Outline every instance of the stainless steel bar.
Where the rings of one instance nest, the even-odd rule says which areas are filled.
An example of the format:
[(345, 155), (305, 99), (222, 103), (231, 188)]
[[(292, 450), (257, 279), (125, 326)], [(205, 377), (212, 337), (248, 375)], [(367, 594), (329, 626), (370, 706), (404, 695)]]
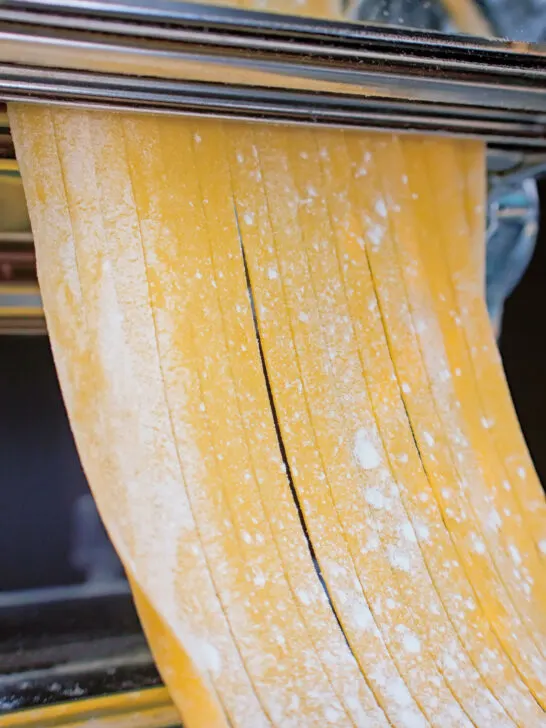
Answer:
[(310, 123), (403, 131), (421, 131), (476, 136), (501, 147), (546, 149), (546, 49), (496, 41), (274, 15), (160, 0), (152, 3), (134, 0), (113, 3), (94, 1), (7, 0), (0, 5), (0, 98), (170, 113), (193, 114), (286, 123)]
[[(265, 15), (249, 11), (233, 10), (228, 13), (236, 16), (221, 27), (215, 27), (218, 21), (216, 16), (199, 18), (199, 24), (209, 26), (201, 28), (191, 26), (196, 12), (186, 13), (188, 27), (173, 27), (174, 13), (167, 26), (153, 25), (153, 12), (148, 15), (146, 25), (104, 17), (97, 18), (55, 14), (57, 5), (51, 5), (52, 14), (13, 10), (6, 3), (2, 13), (4, 19), (12, 22), (35, 23), (43, 26), (60, 27), (81, 31), (113, 34), (200, 44), (209, 46), (220, 45), (246, 49), (321, 56), (327, 51), (332, 57), (383, 61), (392, 59), (392, 51), (381, 47), (385, 44), (395, 44), (397, 48), (397, 61), (427, 66), (430, 60), (422, 53), (434, 47), (436, 68), (457, 68), (462, 59), (446, 55), (446, 44), (438, 41), (443, 35), (412, 31), (404, 35), (366, 26), (322, 21), (282, 23), (283, 34), (273, 30), (277, 16)], [(481, 62), (479, 72), (500, 71), (506, 74), (518, 74), (518, 69), (502, 63), (502, 55), (513, 54), (517, 46), (510, 43), (469, 43), (460, 39), (456, 43), (451, 36), (447, 43), (448, 53), (486, 52), (489, 57)], [(527, 48), (526, 52), (528, 74), (544, 77), (544, 69), (533, 68), (533, 57), (541, 57), (540, 49)], [(259, 34), (249, 34), (242, 21), (248, 15), (256, 16), (254, 25)], [(46, 3), (11, 0), (14, 5), (44, 6)], [(94, 3), (102, 15), (113, 6)], [(327, 40), (332, 25), (336, 27), (335, 43)], [(467, 57), (463, 61), (470, 66), (471, 59)], [(369, 47), (361, 48), (363, 40)], [(183, 7), (189, 7), (181, 3), (176, 3)], [(353, 32), (357, 26), (359, 33)]]
[(478, 137), (493, 145), (545, 150), (544, 125), (528, 114), (513, 112), (501, 112), (493, 117), (483, 109), (416, 103), (377, 98), (364, 103), (350, 96), (338, 96), (334, 99), (327, 95), (265, 89), (257, 97), (254, 89), (213, 84), (157, 82), (145, 87), (137, 81), (119, 76), (103, 76), (98, 78), (91, 74), (58, 72), (52, 84), (49, 73), (33, 69), (29, 73), (0, 65), (0, 76), (4, 76), (4, 98), (14, 101), (31, 98), (45, 103), (124, 110), (138, 108), (140, 112), (198, 115), (217, 118), (295, 124), (316, 124), (343, 128), (376, 129), (384, 131), (408, 131)]
[(105, 23), (116, 19), (125, 23), (139, 22), (144, 24), (148, 35), (154, 34), (159, 26), (174, 32), (193, 27), (199, 31), (205, 28), (209, 31), (215, 29), (224, 33), (230, 31), (253, 33), (257, 31), (262, 39), (290, 36), (291, 41), (312, 39), (321, 42), (332, 40), (347, 45), (360, 40), (388, 42), (396, 41), (408, 45), (425, 43), (429, 46), (436, 46), (439, 51), (498, 51), (504, 54), (514, 51), (519, 54), (523, 51), (535, 55), (544, 55), (544, 47), (489, 38), (479, 38), (396, 27), (389, 27), (379, 24), (358, 24), (350, 22), (324, 20), (245, 10), (225, 6), (201, 5), (196, 3), (166, 0), (119, 0), (115, 2), (108, 0), (4, 0), (2, 7), (6, 10), (45, 13), (49, 16), (67, 17), (86, 30), (89, 19), (96, 18)]
[[(170, 13), (167, 24), (157, 24), (157, 7), (166, 3), (155, 3), (147, 6), (129, 2), (122, 4), (99, 3), (61, 4), (42, 1), (8, 0), (0, 8), (1, 25), (28, 27), (34, 25), (41, 32), (33, 33), (34, 41), (41, 42), (52, 36), (58, 44), (71, 39), (85, 45), (87, 41), (100, 42), (96, 34), (128, 40), (175, 42), (179, 49), (196, 45), (234, 53), (239, 50), (261, 54), (265, 60), (272, 52), (279, 63), (282, 59), (305, 60), (333, 66), (342, 58), (359, 65), (371, 63), (385, 65), (384, 72), (405, 66), (407, 72), (434, 67), (436, 77), (444, 68), (455, 74), (483, 76), (487, 74), (520, 76), (523, 69), (527, 80), (545, 78), (544, 53), (540, 48), (515, 49), (515, 44), (489, 41), (471, 42), (459, 38), (419, 32), (404, 33), (348, 23), (341, 23), (265, 15), (259, 13), (188, 5), (183, 3), (167, 3)], [(135, 9), (142, 11), (137, 23), (133, 18)], [(252, 57), (250, 65), (258, 59)]]

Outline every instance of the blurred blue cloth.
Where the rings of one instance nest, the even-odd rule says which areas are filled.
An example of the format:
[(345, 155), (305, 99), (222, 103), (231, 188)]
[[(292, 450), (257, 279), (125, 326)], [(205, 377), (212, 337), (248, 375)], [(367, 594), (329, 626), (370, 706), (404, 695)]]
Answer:
[(486, 265), (486, 293), (488, 310), (498, 337), (502, 324), (502, 317), (505, 301), (520, 281), (532, 258), (538, 233), (539, 203), (536, 181), (529, 179), (515, 185), (506, 184), (501, 190), (495, 190), (495, 195), (491, 196), (488, 209), (488, 219)]
[(545, 40), (546, 20), (546, 0), (476, 0), (483, 8), (490, 18), (495, 28), (497, 35), (514, 40), (529, 42), (540, 42)]

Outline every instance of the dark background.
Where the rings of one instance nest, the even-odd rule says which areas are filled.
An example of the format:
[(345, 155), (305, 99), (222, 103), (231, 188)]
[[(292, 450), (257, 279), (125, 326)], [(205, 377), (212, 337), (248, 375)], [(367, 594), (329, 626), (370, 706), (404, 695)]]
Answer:
[(538, 240), (533, 259), (523, 279), (506, 304), (501, 341), (501, 351), (507, 376), (518, 415), (529, 447), (542, 482), (546, 484), (546, 280), (546, 179), (540, 183), (541, 211), (541, 226)]
[[(84, 580), (84, 572), (70, 557), (74, 527), (74, 505), (78, 498), (87, 492), (87, 485), (81, 469), (62, 402), (47, 337), (0, 337), (0, 592), (75, 583)], [(522, 426), (542, 481), (546, 483), (546, 348), (544, 344), (546, 304), (546, 182), (541, 186), (542, 226), (534, 258), (521, 283), (506, 305), (501, 348), (509, 381)]]
[(79, 495), (86, 493), (87, 485), (78, 458), (59, 389), (47, 336), (0, 336), (0, 590), (16, 590), (74, 583), (83, 579), (84, 574), (69, 563), (72, 530), (73, 506)]

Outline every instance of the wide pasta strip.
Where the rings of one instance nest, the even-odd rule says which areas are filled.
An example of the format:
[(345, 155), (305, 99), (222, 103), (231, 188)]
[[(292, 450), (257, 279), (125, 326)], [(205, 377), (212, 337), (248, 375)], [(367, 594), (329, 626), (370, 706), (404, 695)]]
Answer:
[(182, 647), (179, 641), (152, 606), (136, 582), (129, 578), (132, 594), (139, 618), (147, 636), (156, 664), (161, 666), (162, 674), (167, 685), (170, 696), (180, 712), (184, 725), (190, 726), (217, 727), (228, 728), (229, 724), (228, 720), (215, 696), (214, 690), (208, 681), (204, 681), (192, 662), (188, 654)]
[[(480, 288), (473, 284), (472, 274), (474, 255), (474, 246), (469, 244), (468, 230), (472, 228), (472, 205), (466, 205), (467, 221), (463, 220), (453, 234), (445, 237), (445, 246), (443, 253), (449, 270), (453, 288), (454, 299), (473, 369), (483, 419), (482, 423), (497, 450), (505, 474), (501, 485), (505, 491), (512, 491), (517, 501), (517, 511), (521, 514), (541, 557), (546, 556), (546, 501), (543, 488), (539, 481), (522, 434), (506, 381), (483, 295)], [(459, 189), (468, 189), (461, 162), (451, 151), (441, 146), (427, 144), (431, 154), (441, 153), (448, 172), (458, 181)], [(447, 199), (441, 189), (436, 187), (438, 180), (438, 170), (428, 162), (431, 183), (435, 186), (437, 203), (440, 211), (452, 210), (455, 201)]]
[[(60, 117), (48, 111), (18, 106), (10, 108), (10, 122), (18, 153), (35, 239), (41, 287), (56, 364), (80, 455), (106, 526), (128, 572), (136, 580), (138, 570), (135, 543), (139, 537), (132, 508), (149, 509), (148, 496), (152, 494), (148, 486), (140, 495), (127, 488), (131, 482), (124, 470), (115, 433), (116, 418), (108, 417), (112, 406), (119, 417), (118, 402), (110, 403), (114, 396), (110, 368), (117, 352), (111, 350), (112, 328), (100, 316), (115, 317), (115, 309), (104, 310), (104, 304), (115, 302), (107, 257), (99, 253), (98, 243), (103, 239), (100, 218), (97, 214), (91, 155), (81, 154), (71, 145), (63, 145), (63, 134), (77, 133), (79, 146), (87, 141), (87, 114), (80, 112)], [(214, 617), (214, 592), (207, 593), (207, 573), (193, 543), (180, 544), (178, 557), (187, 570), (188, 583), (194, 586), (183, 591), (172, 627), (175, 632), (179, 650), (188, 655), (188, 670), (209, 697), (209, 705), (202, 711), (212, 726), (228, 726), (213, 689), (206, 650), (224, 646), (229, 661), (229, 643), (222, 635), (223, 616)], [(227, 695), (237, 691), (237, 660), (233, 660), (227, 675)], [(179, 679), (168, 675), (170, 664), (164, 664), (166, 682), (175, 689)], [(147, 586), (147, 569), (137, 576)], [(198, 590), (207, 598), (203, 604), (197, 601)], [(82, 185), (81, 172), (90, 174)], [(170, 521), (177, 526), (177, 511)], [(216, 646), (209, 642), (212, 629)], [(170, 579), (165, 579), (164, 589), (169, 587)], [(72, 186), (74, 176), (79, 184)]]
[[(474, 487), (469, 491), (482, 524), (482, 534), (497, 562), (497, 567), (508, 585), (522, 615), (527, 615), (529, 627), (532, 631), (544, 630), (545, 573), (528, 530), (524, 525), (517, 501), (512, 491), (501, 486), (507, 476), (488, 428), (489, 423), (484, 414), (464, 331), (463, 320), (459, 315), (452, 277), (446, 261), (445, 251), (451, 238), (461, 239), (466, 222), (461, 179), (456, 165), (451, 176), (459, 193), (448, 197), (437, 189), (439, 168), (449, 173), (452, 150), (444, 144), (407, 142), (404, 147), (408, 168), (411, 164), (410, 189), (414, 180), (421, 192), (414, 204), (424, 216), (423, 203), (427, 199), (428, 209), (434, 212), (419, 238), (421, 258), (427, 284), (441, 331), (449, 370), (455, 374), (439, 385), (458, 407), (463, 436), (467, 442), (458, 444), (458, 456), (469, 449), (481, 477), (472, 477)], [(483, 484), (481, 494), (477, 484)], [(481, 343), (480, 348), (487, 348), (487, 344)], [(435, 225), (436, 234), (430, 234)]]
[[(383, 188), (391, 207), (399, 212), (392, 217), (396, 243), (396, 255), (391, 264), (398, 265), (408, 297), (413, 324), (437, 415), (443, 428), (458, 481), (462, 487), (460, 492), (468, 507), (471, 520), (467, 525), (472, 527), (468, 535), (472, 551), (489, 555), (493, 567), (527, 633), (541, 653), (543, 647), (539, 637), (543, 620), (540, 609), (531, 602), (520, 578), (514, 571), (507, 541), (501, 540), (502, 523), (498, 531), (487, 528), (491, 515), (490, 504), (496, 493), (490, 489), (494, 484), (487, 481), (487, 464), (479, 447), (472, 447), (468, 426), (462, 411), (462, 404), (457, 398), (453, 382), (458, 378), (457, 371), (451, 372), (441, 327), (430, 291), (423, 259), (420, 255), (418, 241), (422, 236), (417, 230), (414, 213), (407, 200), (416, 201), (430, 193), (425, 186), (411, 192), (410, 186), (403, 183), (401, 174), (407, 169), (404, 153), (404, 143), (387, 145), (381, 142), (377, 146), (377, 153), (382, 169), (399, 170), (400, 174), (382, 175)], [(429, 444), (434, 449), (434, 436)], [(442, 498), (446, 495), (442, 489)]]

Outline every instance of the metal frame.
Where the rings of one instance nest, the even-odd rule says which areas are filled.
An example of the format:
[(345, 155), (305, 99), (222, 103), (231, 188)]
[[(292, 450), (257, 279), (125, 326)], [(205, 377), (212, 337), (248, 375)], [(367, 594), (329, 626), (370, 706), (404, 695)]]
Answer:
[[(159, 708), (161, 720), (152, 724), (158, 728), (177, 723), (177, 713), (163, 688), (134, 609), (126, 581), (105, 587), (86, 585), (35, 590), (9, 594), (0, 598), (0, 726), (39, 726), (82, 725), (80, 721), (95, 719), (97, 727), (103, 725), (102, 721), (117, 715), (121, 722), (104, 723), (115, 727), (140, 725), (134, 717)], [(123, 709), (124, 723), (117, 712), (127, 693), (131, 697)], [(159, 699), (155, 707), (148, 704), (148, 698), (156, 695)], [(142, 722), (143, 728), (151, 728), (152, 722)], [(140, 704), (135, 695), (141, 695), (144, 702)]]
[(8, 0), (0, 6), (0, 99), (167, 113), (202, 115), (218, 118), (400, 131), (418, 131), (480, 138), (499, 148), (546, 151), (546, 49), (520, 44), (350, 23), (308, 19), (166, 1), (85, 2), (37, 0)]

